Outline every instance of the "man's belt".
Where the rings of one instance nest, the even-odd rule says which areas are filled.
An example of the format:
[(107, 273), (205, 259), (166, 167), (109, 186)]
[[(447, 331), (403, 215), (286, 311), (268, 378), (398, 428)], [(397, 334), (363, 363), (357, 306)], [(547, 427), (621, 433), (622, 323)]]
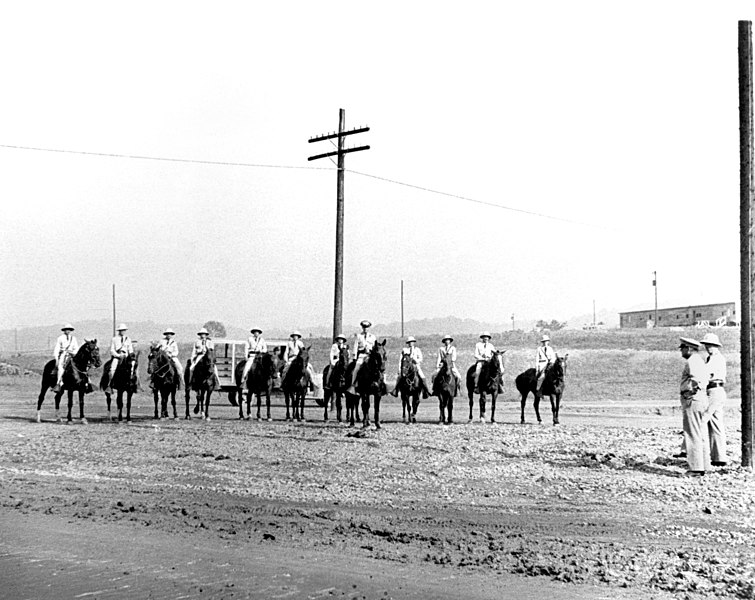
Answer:
[(720, 380), (717, 380), (709, 382), (706, 389), (710, 389), (720, 387), (724, 387), (724, 382)]

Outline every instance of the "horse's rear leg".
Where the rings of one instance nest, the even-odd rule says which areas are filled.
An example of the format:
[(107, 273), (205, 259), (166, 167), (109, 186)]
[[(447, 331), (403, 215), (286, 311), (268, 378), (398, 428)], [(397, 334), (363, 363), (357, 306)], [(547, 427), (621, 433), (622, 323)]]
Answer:
[(118, 410), (118, 420), (119, 422), (123, 420), (122, 414), (123, 406), (123, 390), (116, 390), (116, 406)]
[(184, 396), (185, 398), (185, 420), (191, 420), (190, 409), (189, 410), (190, 402), (190, 393), (187, 385), (187, 388)]
[(479, 398), (479, 419), (481, 423), (485, 421), (486, 407), (486, 397), (484, 393), (480, 393)]
[(498, 393), (494, 392), (491, 397), (491, 423), (495, 423), (495, 410), (496, 406), (497, 394)]
[[(129, 422), (131, 421), (131, 415), (130, 415), (132, 400), (133, 392), (129, 391), (127, 393), (127, 397), (126, 408), (127, 410), (126, 421)], [(165, 416), (167, 417), (167, 408), (166, 406)]]
[(454, 395), (450, 393), (447, 402), (447, 424), (453, 424), (453, 409)]
[(174, 389), (169, 392), (169, 394), (171, 399), (171, 403), (173, 411), (173, 420), (178, 419), (176, 403), (176, 390)]
[(361, 397), (362, 417), (362, 423), (365, 428), (369, 426), (369, 418), (368, 418), (370, 406), (370, 401), (369, 394)]
[(335, 400), (337, 415), (337, 422), (342, 422), (342, 394), (339, 392), (335, 392)]
[(374, 421), (376, 429), (381, 429), (380, 418), (380, 408), (381, 396), (376, 394), (375, 398), (374, 415)]
[(271, 394), (270, 387), (268, 387), (265, 392), (266, 398), (266, 417), (268, 422), (271, 422), (273, 420), (271, 414)]
[(412, 422), (416, 423), (416, 416), (420, 402), (420, 398), (419, 395), (415, 395), (412, 401)]
[(79, 393), (79, 407), (80, 419), (82, 424), (87, 424), (87, 421), (84, 415), (84, 395), (85, 395), (83, 390), (81, 390), (77, 393)]
[(536, 415), (537, 421), (538, 423), (542, 423), (542, 422), (539, 410), (539, 406), (541, 399), (542, 395), (540, 393), (536, 392), (535, 391), (533, 403)]
[(469, 392), (469, 414), (468, 421), (470, 424), (473, 420), (473, 410), (474, 398), (474, 394), (473, 392)]
[(305, 403), (306, 391), (302, 392), (300, 400), (300, 420), (306, 422), (305, 413), (304, 415)]
[(553, 416), (553, 424), (558, 426), (559, 422), (560, 396), (560, 394), (557, 393), (550, 396), (550, 399)]

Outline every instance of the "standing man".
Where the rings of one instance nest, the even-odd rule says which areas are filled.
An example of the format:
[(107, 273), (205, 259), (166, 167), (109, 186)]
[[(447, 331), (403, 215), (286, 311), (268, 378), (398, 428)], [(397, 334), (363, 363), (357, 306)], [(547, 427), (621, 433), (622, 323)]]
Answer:
[(174, 338), (175, 333), (173, 329), (169, 327), (163, 333), (163, 338), (160, 342), (160, 346), (172, 360), (178, 373), (179, 377), (178, 389), (181, 389), (184, 377), (184, 371), (183, 366), (178, 358), (179, 352), (178, 345)]
[(356, 353), (356, 362), (352, 377), (352, 383), (348, 390), (349, 393), (356, 394), (355, 387), (359, 371), (364, 361), (371, 351), (376, 342), (376, 337), (368, 331), (372, 324), (367, 320), (363, 320), (360, 324), (362, 331), (356, 337), (354, 346)]
[(712, 466), (723, 466), (727, 465), (726, 436), (724, 422), (724, 407), (726, 400), (725, 384), (726, 380), (726, 361), (720, 350), (721, 344), (717, 335), (713, 333), (706, 333), (701, 342), (706, 352), (704, 356), (709, 378), (706, 389), (709, 402), (708, 417), (708, 432), (710, 444), (710, 457)]
[(536, 370), (537, 382), (536, 389), (539, 394), (541, 389), (547, 367), (553, 364), (556, 359), (556, 352), (550, 345), (550, 338), (548, 334), (544, 334), (541, 339), (541, 345), (537, 348), (535, 370)]
[[(418, 375), (420, 379), (420, 383), (423, 399), (427, 399), (429, 395), (429, 391), (426, 384), (426, 379), (421, 367), (423, 356), (422, 351), (416, 345), (416, 338), (413, 336), (409, 336), (406, 341), (406, 345), (401, 354), (409, 356), (416, 366)], [(394, 389), (391, 393), (394, 397), (398, 396), (400, 383), (402, 378), (401, 373), (401, 361), (399, 361), (399, 369)]]
[[(301, 333), (297, 330), (296, 330), (290, 334), (290, 339), (287, 343), (283, 354), (284, 366), (281, 375), (281, 381), (283, 381), (293, 360), (299, 355), (302, 349), (304, 349), (304, 344), (301, 340)], [(314, 390), (315, 386), (315, 375), (311, 363), (307, 361), (306, 369), (309, 379), (310, 389)]]
[(680, 338), (680, 349), (682, 357), (686, 359), (682, 374), (680, 386), (680, 398), (683, 414), (684, 446), (686, 450), (689, 476), (703, 476), (710, 466), (710, 453), (707, 419), (708, 400), (705, 388), (709, 380), (708, 370), (704, 361), (698, 353), (699, 343), (695, 340), (687, 338)]
[(479, 393), (479, 378), (483, 362), (490, 360), (495, 352), (495, 346), (490, 342), (491, 336), (489, 332), (485, 331), (480, 336), (481, 342), (476, 343), (475, 347), (474, 356), (476, 363), (474, 381), (475, 393)]
[(75, 355), (79, 348), (77, 340), (73, 335), (74, 327), (69, 323), (65, 323), (61, 329), (63, 333), (57, 338), (53, 356), (56, 362), (57, 374), (57, 382), (53, 389), (54, 392), (58, 392), (62, 384), (63, 375), (68, 361)]
[(350, 359), (347, 342), (347, 338), (342, 334), (336, 336), (334, 343), (331, 345), (329, 360), (330, 368), (328, 372), (327, 383), (326, 387), (330, 388), (332, 387), (331, 382), (333, 372), (336, 364), (337, 364), (340, 357), (340, 353), (342, 348), (346, 347), (347, 351), (346, 362), (347, 366)]
[(110, 354), (112, 358), (108, 380), (107, 392), (112, 393), (112, 382), (119, 363), (129, 355), (134, 353), (133, 344), (131, 340), (125, 333), (129, 328), (122, 322), (117, 328), (117, 335), (112, 338), (110, 349)]
[(434, 389), (434, 381), (441, 367), (444, 358), (447, 360), (450, 370), (456, 378), (456, 388), (454, 394), (457, 395), (460, 387), (461, 376), (456, 366), (457, 350), (453, 343), (453, 339), (450, 335), (446, 335), (442, 340), (443, 346), (438, 349), (438, 356), (436, 364), (436, 368), (431, 377), (431, 383)]
[(250, 330), (251, 336), (245, 341), (245, 351), (246, 361), (242, 377), (241, 385), (244, 387), (253, 364), (254, 360), (260, 355), (268, 352), (266, 341), (261, 337), (262, 330), (255, 327)]

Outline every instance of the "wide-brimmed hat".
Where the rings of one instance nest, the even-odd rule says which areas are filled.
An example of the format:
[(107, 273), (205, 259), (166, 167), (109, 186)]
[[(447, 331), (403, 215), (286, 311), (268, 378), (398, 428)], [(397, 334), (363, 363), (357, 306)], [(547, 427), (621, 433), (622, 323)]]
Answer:
[(120, 323), (116, 329), (117, 331), (121, 331), (128, 330), (128, 326), (124, 323)]
[(541, 339), (541, 342), (548, 341), (552, 340), (548, 334), (544, 334)]
[(679, 348), (687, 347), (694, 348), (699, 348), (700, 344), (699, 342), (693, 339), (681, 337), (680, 340), (680, 344)]
[(700, 344), (720, 347), (722, 346), (717, 335), (713, 333), (708, 333), (700, 340)]
[(344, 341), (347, 341), (347, 339), (345, 335), (341, 333), (342, 334), (338, 334), (335, 338), (335, 340), (339, 340), (340, 339)]
[(171, 334), (175, 335), (175, 331), (171, 328), (169, 327), (164, 330), (163, 335), (170, 334)]
[(441, 342), (445, 342), (446, 340), (450, 340), (452, 343), (454, 340), (453, 336), (447, 335), (446, 336), (442, 338)]
[(406, 343), (415, 342), (415, 344), (417, 340), (416, 339), (414, 336), (410, 336), (406, 338)]
[(302, 337), (302, 335), (299, 330), (294, 330), (290, 335), (290, 337), (297, 336), (300, 338)]
[(487, 331), (485, 331), (479, 336), (481, 339), (486, 337), (490, 339), (491, 338), (492, 338), (491, 334)]
[(68, 323), (66, 323), (61, 327), (61, 331), (71, 330), (71, 331), (75, 330), (75, 329), (72, 324)]
[(365, 327), (371, 327), (371, 322), (367, 320), (363, 320), (360, 322), (360, 326)]
[(256, 327), (252, 327), (254, 328), (250, 329), (250, 333), (254, 333), (255, 331), (259, 333), (262, 333), (262, 330)]
[(197, 333), (197, 335), (203, 334), (208, 335), (209, 335), (209, 331), (204, 327), (202, 327)]

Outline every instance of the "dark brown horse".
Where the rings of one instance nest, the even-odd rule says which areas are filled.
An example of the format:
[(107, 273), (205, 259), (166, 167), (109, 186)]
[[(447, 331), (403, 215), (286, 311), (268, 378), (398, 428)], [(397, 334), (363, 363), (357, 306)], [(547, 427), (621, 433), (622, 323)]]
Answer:
[(239, 410), (239, 419), (251, 420), (251, 401), (253, 396), (257, 396), (257, 410), (256, 419), (261, 421), (261, 397), (264, 393), (266, 398), (267, 420), (272, 422), (271, 411), (271, 395), (276, 374), (278, 370), (276, 357), (269, 353), (256, 354), (247, 377), (246, 386), (246, 397), (247, 413), (245, 417), (243, 407), (243, 399), (244, 385), (242, 381), (243, 371), (246, 364), (245, 360), (238, 363), (235, 370), (235, 379), (237, 387)]
[[(176, 395), (180, 382), (180, 374), (173, 360), (159, 344), (153, 344), (148, 355), (148, 373), (150, 377), (154, 400), (154, 419), (168, 418), (168, 399), (170, 398), (173, 411), (173, 418), (177, 420)], [(162, 400), (160, 409), (158, 412), (158, 404)]]
[(402, 353), (400, 365), (400, 380), (398, 386), (398, 391), (401, 397), (402, 403), (402, 422), (416, 423), (416, 415), (418, 407), (420, 403), (420, 395), (422, 391), (422, 383), (418, 371), (417, 365), (409, 354)]
[[(60, 422), (59, 410), (60, 400), (65, 390), (68, 394), (68, 407), (67, 422), (72, 423), (71, 415), (74, 391), (78, 392), (79, 398), (80, 418), (83, 425), (87, 423), (84, 413), (84, 394), (92, 391), (92, 387), (89, 381), (88, 372), (91, 367), (99, 368), (101, 364), (97, 339), (85, 341), (73, 358), (68, 361), (65, 367), (60, 391), (55, 392), (55, 399), (56, 421)], [(47, 390), (54, 387), (57, 383), (57, 368), (55, 360), (51, 360), (44, 366), (40, 393), (38, 397), (36, 422), (41, 422), (41, 409)]]
[(110, 377), (110, 371), (113, 357), (104, 364), (99, 388), (105, 393), (109, 420), (115, 420), (111, 413), (111, 402), (112, 390), (116, 390), (116, 402), (119, 422), (123, 420), (123, 395), (126, 394), (126, 422), (131, 422), (131, 409), (132, 395), (137, 392), (138, 382), (138, 353), (131, 353), (119, 361), (111, 382)]
[(525, 407), (528, 394), (532, 393), (534, 398), (533, 402), (538, 423), (542, 422), (539, 410), (540, 399), (544, 396), (548, 396), (550, 400), (554, 425), (558, 425), (561, 398), (565, 387), (564, 381), (568, 354), (561, 356), (557, 356), (556, 361), (546, 367), (541, 390), (537, 393), (537, 381), (536, 370), (532, 368), (528, 369), (516, 377), (515, 384), (521, 395), (521, 424), (525, 423)]
[[(300, 349), (299, 353), (291, 362), (282, 381), (281, 385), (285, 400), (286, 408), (286, 420), (305, 421), (304, 411), (306, 394), (310, 383), (307, 371), (307, 366), (309, 362), (309, 351), (311, 347)], [(291, 413), (289, 408), (290, 404), (293, 409)]]
[[(502, 382), (504, 370), (503, 359), (503, 355), (506, 351), (495, 351), (491, 358), (483, 362), (480, 373), (478, 385), (479, 393), (479, 418), (480, 422), (485, 422), (486, 404), (486, 395), (489, 394), (491, 398), (491, 423), (495, 423), (495, 412), (497, 396), (502, 389)], [(469, 400), (469, 422), (473, 421), (473, 413), (474, 393), (475, 389), (474, 380), (476, 365), (472, 365), (467, 371), (466, 382)]]
[(374, 421), (376, 429), (380, 429), (380, 402), (382, 397), (387, 392), (384, 380), (384, 373), (386, 365), (387, 355), (385, 348), (387, 339), (380, 343), (376, 342), (359, 370), (355, 384), (355, 388), (361, 400), (363, 417), (362, 421), (364, 429), (369, 426), (370, 396), (374, 397)]
[[(186, 418), (190, 418), (189, 411), (190, 391), (194, 390), (196, 394), (196, 404), (193, 410), (194, 414), (199, 414), (199, 417), (209, 421), (209, 408), (211, 396), (216, 386), (214, 348), (208, 348), (204, 354), (200, 357), (191, 373), (189, 382), (186, 387)], [(190, 377), (187, 370), (186, 378)]]
[(333, 410), (335, 401), (335, 406), (337, 413), (337, 421), (342, 422), (342, 403), (347, 387), (347, 369), (349, 361), (349, 349), (347, 344), (340, 348), (338, 360), (334, 366), (328, 364), (323, 371), (323, 389), (324, 421), (328, 421), (328, 409)]
[(451, 424), (453, 421), (453, 402), (458, 390), (459, 382), (450, 367), (447, 357), (444, 356), (441, 361), (441, 365), (433, 382), (433, 395), (439, 397), (439, 405), (440, 415), (439, 422), (443, 424)]

